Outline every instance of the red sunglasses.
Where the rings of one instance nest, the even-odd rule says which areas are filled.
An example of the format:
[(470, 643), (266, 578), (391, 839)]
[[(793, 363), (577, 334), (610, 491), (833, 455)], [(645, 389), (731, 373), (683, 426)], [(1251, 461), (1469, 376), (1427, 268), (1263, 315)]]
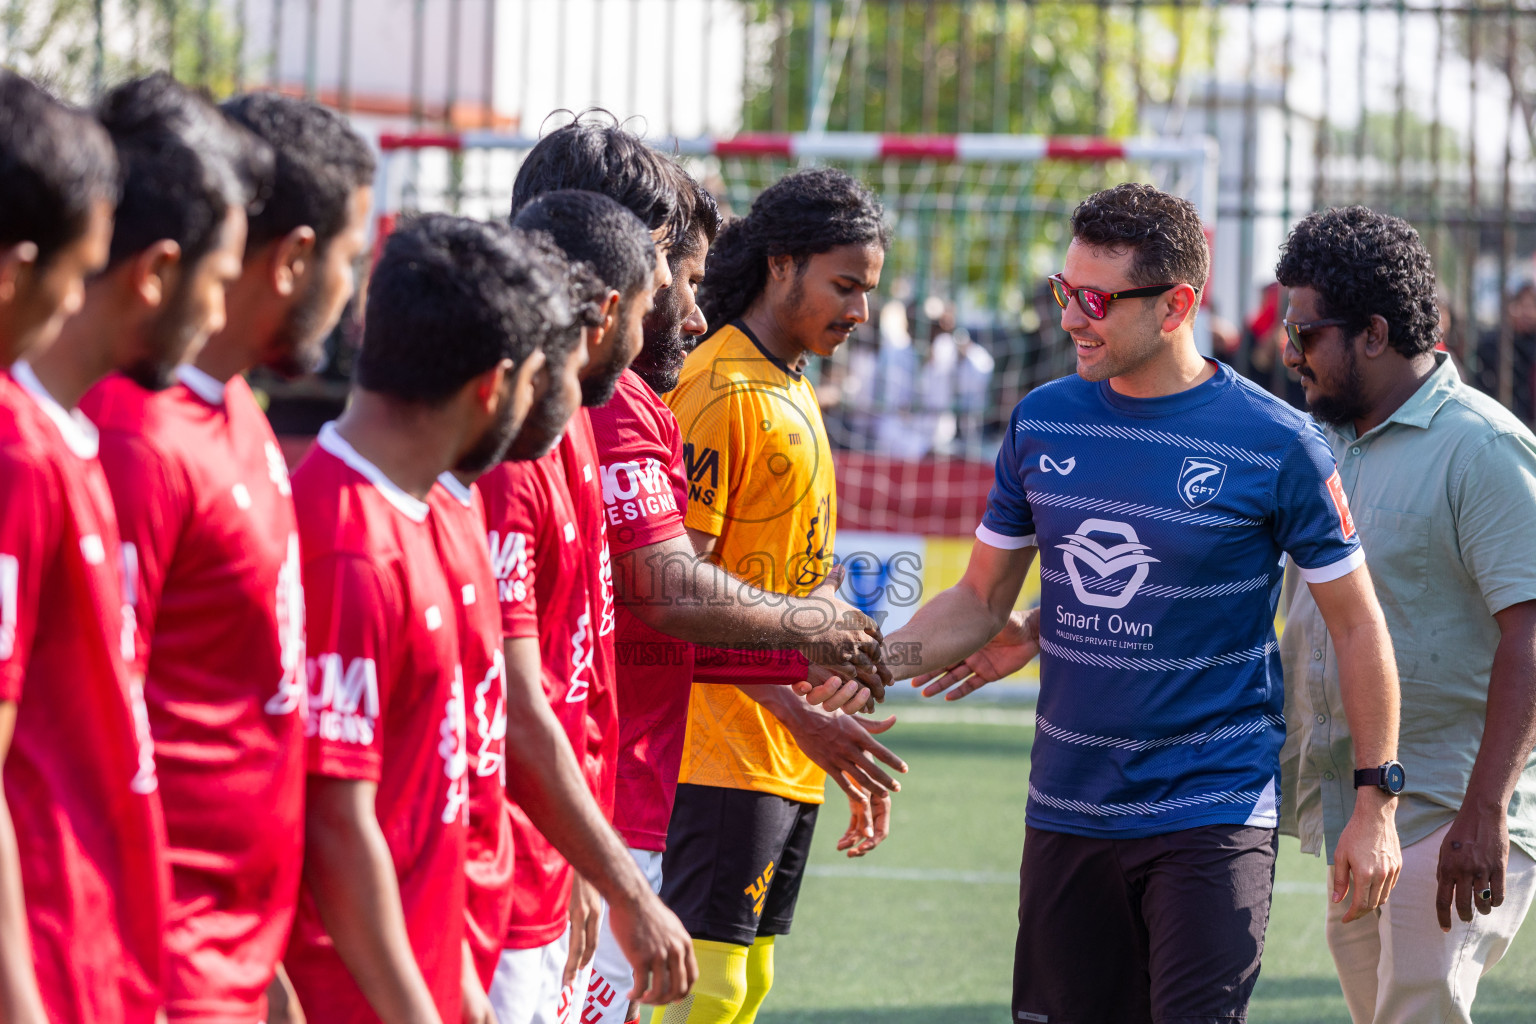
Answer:
[(1068, 285), (1060, 274), (1048, 276), (1054, 299), (1062, 309), (1066, 308), (1070, 299), (1075, 296), (1081, 309), (1090, 319), (1101, 320), (1107, 315), (1109, 302), (1118, 299), (1156, 296), (1176, 287), (1175, 283), (1129, 289), (1111, 293), (1088, 288), (1074, 288)]

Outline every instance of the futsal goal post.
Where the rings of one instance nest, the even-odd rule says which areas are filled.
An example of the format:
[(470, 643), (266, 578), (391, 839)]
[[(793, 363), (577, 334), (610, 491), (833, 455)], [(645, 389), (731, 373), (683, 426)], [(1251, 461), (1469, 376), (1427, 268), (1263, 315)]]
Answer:
[[(837, 457), (841, 528), (931, 536), (967, 536), (981, 516), (992, 474), (991, 463), (1013, 404), (1032, 387), (1073, 370), (1072, 345), (1062, 332), (1044, 277), (1060, 269), (1073, 207), (1091, 192), (1124, 181), (1143, 180), (1194, 202), (1212, 238), (1217, 198), (1217, 147), (1206, 137), (1089, 138), (990, 134), (912, 135), (831, 132), (650, 139), (656, 149), (676, 156), (718, 198), (727, 216), (744, 214), (757, 194), (787, 172), (815, 164), (838, 166), (868, 184), (883, 201), (893, 237), (868, 323), (835, 356), (812, 369)], [(405, 211), (446, 211), (484, 218), (507, 217), (516, 170), (536, 138), (488, 131), (380, 134), (381, 159), (375, 188), (381, 238)], [(1207, 317), (1198, 319), (1197, 335), (1203, 351), (1209, 351)]]

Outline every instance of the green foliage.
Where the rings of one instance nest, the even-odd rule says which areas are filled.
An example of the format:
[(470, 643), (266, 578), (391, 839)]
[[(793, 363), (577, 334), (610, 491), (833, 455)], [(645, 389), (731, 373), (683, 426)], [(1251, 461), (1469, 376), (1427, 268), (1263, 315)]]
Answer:
[[(804, 131), (812, 127), (813, 63), (822, 68), (826, 130), (906, 133), (988, 132), (1013, 134), (1126, 136), (1139, 133), (1142, 106), (1177, 104), (1175, 83), (1209, 68), (1220, 25), (1214, 8), (1181, 5), (995, 0), (934, 3), (901, 0), (753, 0), (748, 5), (747, 88), (742, 127), (748, 131)], [(847, 165), (878, 190), (895, 225), (895, 240), (887, 259), (884, 288), (918, 298), (934, 293), (1008, 320), (1023, 313), (1043, 269), (1056, 264), (1066, 243), (1061, 224), (1085, 195), (1119, 181), (1141, 179), (1167, 186), (1154, 169), (1116, 163), (943, 165), (926, 162)], [(739, 210), (750, 201), (751, 186), (731, 195)], [(753, 175), (755, 188), (767, 177)]]
[[(937, 2), (832, 0), (826, 4), (828, 33), (824, 50), (833, 57), (835, 87), (825, 128), (909, 133), (965, 131), (1054, 134), (1126, 134), (1136, 130), (1138, 102), (1144, 98), (1166, 99), (1178, 74), (1209, 66), (1212, 12), (1180, 6), (1124, 4), (1113, 7), (1077, 2)], [(807, 130), (810, 104), (815, 0), (753, 0), (749, 5), (751, 49), (744, 126), (750, 130)]]
[(1434, 159), (1437, 150), (1441, 163), (1453, 164), (1465, 159), (1464, 148), (1455, 132), (1443, 126), (1436, 141), (1431, 122), (1407, 108), (1397, 112), (1372, 111), (1365, 114), (1362, 126), (1329, 126), (1329, 152), (1352, 154), (1361, 152), (1363, 156), (1391, 164), (1400, 159), (1427, 163)]
[(5, 41), (5, 63), (39, 80), (61, 95), (83, 103), (116, 81), (157, 70), (170, 70), (181, 81), (207, 88), (216, 98), (231, 94), (239, 79), (240, 31), (226, 11), (212, 0), (99, 0), (10, 0), (0, 19)]

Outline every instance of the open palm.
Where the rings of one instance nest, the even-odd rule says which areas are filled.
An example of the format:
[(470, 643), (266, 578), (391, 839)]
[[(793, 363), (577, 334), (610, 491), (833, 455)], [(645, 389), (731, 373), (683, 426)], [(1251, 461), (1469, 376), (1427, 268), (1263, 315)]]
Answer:
[(922, 696), (932, 697), (949, 690), (945, 700), (959, 700), (986, 684), (1016, 673), (1039, 654), (1039, 609), (1035, 608), (1028, 611), (1013, 611), (1003, 628), (982, 648), (958, 664), (941, 673), (930, 673), (912, 678), (913, 687), (923, 687)]

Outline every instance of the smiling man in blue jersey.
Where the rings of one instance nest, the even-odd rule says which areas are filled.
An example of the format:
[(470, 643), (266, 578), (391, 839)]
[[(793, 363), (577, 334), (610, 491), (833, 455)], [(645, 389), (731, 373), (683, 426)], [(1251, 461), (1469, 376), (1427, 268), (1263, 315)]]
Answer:
[[(958, 697), (1041, 656), (1041, 688), (1031, 769), (1012, 1016), (1031, 1023), (1243, 1021), (1258, 971), (1273, 884), (1281, 745), (1285, 739), (1282, 678), (1272, 622), (1286, 555), (1298, 566), (1336, 643), (1343, 701), (1360, 768), (1376, 768), (1396, 756), (1398, 685), (1389, 639), (1328, 445), (1312, 421), (1197, 351), (1192, 328), (1209, 268), (1209, 249), (1193, 204), (1145, 185), (1127, 184), (1091, 196), (1075, 210), (1064, 270), (1050, 280), (1077, 355), (1077, 374), (1038, 388), (1019, 402), (997, 463), (996, 480), (966, 574), (889, 639), (930, 696), (956, 685)], [(1401, 865), (1389, 792), (1364, 789), (1339, 843), (1333, 895), (1357, 918), (1383, 903)], [(1042, 608), (1028, 614), (1012, 610), (1036, 552), (1041, 556)]]

